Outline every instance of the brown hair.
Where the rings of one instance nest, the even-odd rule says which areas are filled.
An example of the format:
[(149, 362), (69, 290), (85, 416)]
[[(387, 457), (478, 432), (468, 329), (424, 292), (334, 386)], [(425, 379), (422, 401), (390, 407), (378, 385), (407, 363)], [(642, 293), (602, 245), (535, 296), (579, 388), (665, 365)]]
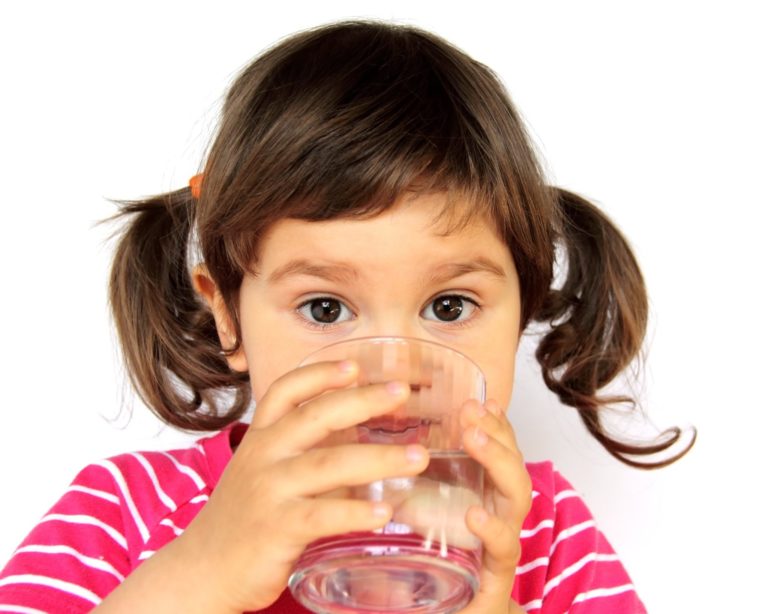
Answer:
[[(443, 40), (417, 28), (370, 22), (343, 22), (297, 34), (269, 50), (241, 71), (226, 96), (219, 130), (208, 155), (200, 197), (195, 199), (187, 188), (138, 201), (123, 201), (118, 215), (132, 218), (119, 242), (111, 273), (110, 299), (130, 379), (144, 401), (164, 422), (190, 430), (218, 429), (241, 416), (250, 402), (249, 375), (230, 370), (220, 347), (212, 314), (193, 292), (188, 269), (190, 243), (195, 235), (203, 258), (224, 299), (237, 335), (236, 352), (241, 343), (237, 298), (243, 275), (253, 267), (259, 241), (268, 227), (280, 218), (315, 220), (376, 215), (407, 191), (443, 190), (464, 196), (475, 208), (452, 217), (461, 223), (470, 216), (487, 215), (510, 249), (521, 282), (521, 329), (534, 320), (552, 324), (537, 351), (547, 385), (566, 403), (578, 409), (587, 428), (610, 453), (631, 465), (653, 467), (673, 461), (641, 462), (630, 458), (667, 450), (680, 438), (678, 429), (651, 445), (629, 445), (611, 437), (602, 426), (600, 408), (619, 399), (602, 399), (596, 393), (636, 358), (645, 332), (647, 301), (641, 273), (626, 241), (606, 217), (581, 197), (547, 185), (521, 122), (502, 85), (490, 70)], [(569, 273), (561, 289), (552, 289), (556, 246), (567, 249)]]

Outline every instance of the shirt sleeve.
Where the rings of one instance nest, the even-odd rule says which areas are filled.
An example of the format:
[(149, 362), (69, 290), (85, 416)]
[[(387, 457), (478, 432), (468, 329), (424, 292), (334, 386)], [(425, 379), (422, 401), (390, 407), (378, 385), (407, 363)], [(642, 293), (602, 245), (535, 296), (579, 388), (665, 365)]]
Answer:
[(78, 613), (90, 611), (129, 574), (130, 568), (127, 540), (124, 529), (125, 521), (118, 485), (104, 464), (95, 464), (82, 470), (64, 494), (25, 539), (0, 574), (0, 612), (33, 613), (43, 612)]
[(541, 613), (606, 614), (620, 612), (624, 614), (641, 614), (646, 612), (625, 569), (608, 541), (596, 526), (594, 519), (581, 497), (563, 477), (555, 471), (553, 475), (553, 491), (554, 523), (549, 551), (549, 558), (540, 608)]

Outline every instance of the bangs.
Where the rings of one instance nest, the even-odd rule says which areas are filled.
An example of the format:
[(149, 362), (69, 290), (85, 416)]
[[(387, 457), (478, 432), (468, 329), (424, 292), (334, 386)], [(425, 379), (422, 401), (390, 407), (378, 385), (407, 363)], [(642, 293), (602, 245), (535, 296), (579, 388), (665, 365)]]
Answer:
[(366, 22), (345, 22), (302, 33), (278, 44), (243, 70), (231, 88), (224, 105), (221, 127), (207, 161), (197, 220), (203, 256), (223, 287), (236, 288), (245, 272), (253, 270), (260, 240), (268, 226), (285, 217), (312, 221), (375, 216), (406, 195), (444, 191), (449, 197), (440, 218), (445, 234), (483, 217), (510, 246), (514, 260), (540, 258), (542, 238), (546, 242), (540, 217), (548, 202), (538, 164), (506, 92), (491, 71), (439, 37), (410, 27)]

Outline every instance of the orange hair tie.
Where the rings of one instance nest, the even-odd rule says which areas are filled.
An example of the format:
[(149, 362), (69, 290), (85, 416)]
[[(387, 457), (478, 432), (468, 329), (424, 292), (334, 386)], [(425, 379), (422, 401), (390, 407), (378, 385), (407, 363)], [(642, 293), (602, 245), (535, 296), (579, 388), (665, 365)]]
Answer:
[(189, 179), (189, 185), (193, 198), (199, 199), (202, 187), (203, 173), (196, 175)]

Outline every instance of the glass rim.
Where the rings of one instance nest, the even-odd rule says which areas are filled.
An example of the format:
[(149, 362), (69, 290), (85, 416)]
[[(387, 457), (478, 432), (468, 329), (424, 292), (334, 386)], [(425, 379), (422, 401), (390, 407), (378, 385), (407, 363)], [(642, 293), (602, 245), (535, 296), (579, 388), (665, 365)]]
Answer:
[(304, 366), (309, 359), (320, 353), (342, 345), (353, 345), (357, 343), (393, 343), (415, 342), (418, 344), (432, 346), (451, 353), (458, 356), (467, 361), (474, 367), (485, 381), (485, 374), (478, 364), (471, 358), (462, 352), (441, 343), (415, 337), (387, 335), (373, 335), (375, 336), (358, 337), (334, 342), (315, 350), (306, 356), (299, 362), (298, 366)]

